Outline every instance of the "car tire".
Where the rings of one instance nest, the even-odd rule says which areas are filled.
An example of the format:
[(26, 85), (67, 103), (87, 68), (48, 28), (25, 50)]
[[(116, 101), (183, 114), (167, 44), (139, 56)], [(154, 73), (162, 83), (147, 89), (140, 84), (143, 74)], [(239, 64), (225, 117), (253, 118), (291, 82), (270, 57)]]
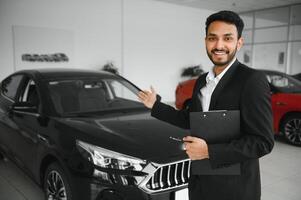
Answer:
[(66, 173), (61, 166), (57, 163), (51, 163), (46, 170), (44, 177), (44, 183), (43, 187), (45, 196), (45, 200), (74, 200), (73, 195), (71, 184)]
[(281, 127), (281, 131), (285, 138), (288, 142), (294, 145), (301, 146), (301, 115), (299, 114), (291, 114), (286, 117), (282, 123)]

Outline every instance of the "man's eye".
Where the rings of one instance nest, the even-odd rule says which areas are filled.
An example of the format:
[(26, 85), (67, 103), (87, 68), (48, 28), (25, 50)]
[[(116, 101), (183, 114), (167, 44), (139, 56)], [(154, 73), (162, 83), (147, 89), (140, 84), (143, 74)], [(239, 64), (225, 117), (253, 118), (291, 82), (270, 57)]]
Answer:
[(226, 36), (225, 41), (232, 41), (234, 39), (231, 37), (227, 37)]
[(217, 38), (211, 37), (210, 37), (209, 36), (208, 41), (213, 41)]

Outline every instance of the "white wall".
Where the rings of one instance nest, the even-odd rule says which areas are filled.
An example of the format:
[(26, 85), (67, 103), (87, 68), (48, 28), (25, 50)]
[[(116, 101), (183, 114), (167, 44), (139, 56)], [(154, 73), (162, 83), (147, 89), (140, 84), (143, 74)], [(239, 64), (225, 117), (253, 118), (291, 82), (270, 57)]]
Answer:
[(131, 0), (126, 2), (132, 2), (125, 4), (124, 10), (124, 72), (124, 76), (136, 83), (143, 88), (149, 88), (150, 85), (153, 85), (163, 98), (163, 101), (174, 101), (175, 88), (179, 81), (181, 69), (190, 65), (196, 65), (201, 63), (204, 67), (211, 65), (207, 57), (204, 44), (205, 30), (205, 19), (211, 12), (197, 9), (188, 8), (170, 4), (146, 0)]
[[(181, 69), (186, 66), (201, 64), (207, 69), (212, 65), (206, 55), (204, 44), (205, 20), (211, 11), (184, 7), (150, 0), (67, 0), (0, 0), (0, 80), (19, 67), (14, 64), (13, 26), (23, 26), (27, 27), (58, 29), (72, 32), (74, 44), (73, 49), (73, 62), (75, 67), (100, 69), (107, 61), (112, 61), (120, 70), (124, 76), (142, 88), (148, 88), (151, 84), (157, 89), (165, 101), (174, 101), (174, 90), (180, 78)], [(32, 66), (37, 67), (37, 63)]]
[(89, 68), (99, 68), (108, 61), (113, 60), (116, 65), (120, 67), (121, 49), (121, 0), (90, 0), (86, 1), (78, 0), (54, 0), (50, 1), (44, 0), (0, 0), (0, 53), (1, 79), (9, 73), (13, 72), (14, 68), (13, 57), (13, 49), (12, 26), (25, 26), (37, 28), (59, 29), (73, 32), (73, 36), (74, 46), (73, 45), (74, 58), (73, 62), (76, 67)]

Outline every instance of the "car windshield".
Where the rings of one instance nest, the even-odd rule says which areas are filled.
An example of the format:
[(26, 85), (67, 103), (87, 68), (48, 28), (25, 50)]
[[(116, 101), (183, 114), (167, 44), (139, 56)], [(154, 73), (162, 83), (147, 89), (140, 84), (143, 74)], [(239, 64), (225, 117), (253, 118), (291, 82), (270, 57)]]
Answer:
[(50, 91), (50, 95), (53, 102), (55, 108), (58, 113), (63, 115), (70, 114), (76, 114), (109, 110), (128, 109), (139, 108), (144, 107), (143, 104), (138, 101), (137, 94), (139, 90), (134, 86), (128, 82), (122, 79), (118, 78), (107, 78), (105, 79), (97, 79), (57, 80), (48, 82), (48, 87)]
[(289, 93), (300, 93), (301, 91), (301, 82), (294, 78), (290, 76), (285, 74), (275, 73), (267, 73), (267, 78), (271, 85), (278, 89), (280, 92)]

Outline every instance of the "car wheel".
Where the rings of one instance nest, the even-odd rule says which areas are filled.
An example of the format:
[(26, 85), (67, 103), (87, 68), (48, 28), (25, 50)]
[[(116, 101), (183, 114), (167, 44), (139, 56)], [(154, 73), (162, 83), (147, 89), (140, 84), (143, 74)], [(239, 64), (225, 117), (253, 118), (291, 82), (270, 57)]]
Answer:
[(54, 164), (50, 164), (46, 171), (44, 178), (44, 187), (45, 199), (48, 200), (73, 200), (72, 195), (70, 181), (69, 182), (66, 174), (62, 168), (56, 163), (52, 163)]
[(282, 126), (281, 131), (288, 142), (295, 145), (301, 146), (301, 115), (294, 114), (292, 115), (288, 115), (290, 116), (286, 117), (282, 124)]

